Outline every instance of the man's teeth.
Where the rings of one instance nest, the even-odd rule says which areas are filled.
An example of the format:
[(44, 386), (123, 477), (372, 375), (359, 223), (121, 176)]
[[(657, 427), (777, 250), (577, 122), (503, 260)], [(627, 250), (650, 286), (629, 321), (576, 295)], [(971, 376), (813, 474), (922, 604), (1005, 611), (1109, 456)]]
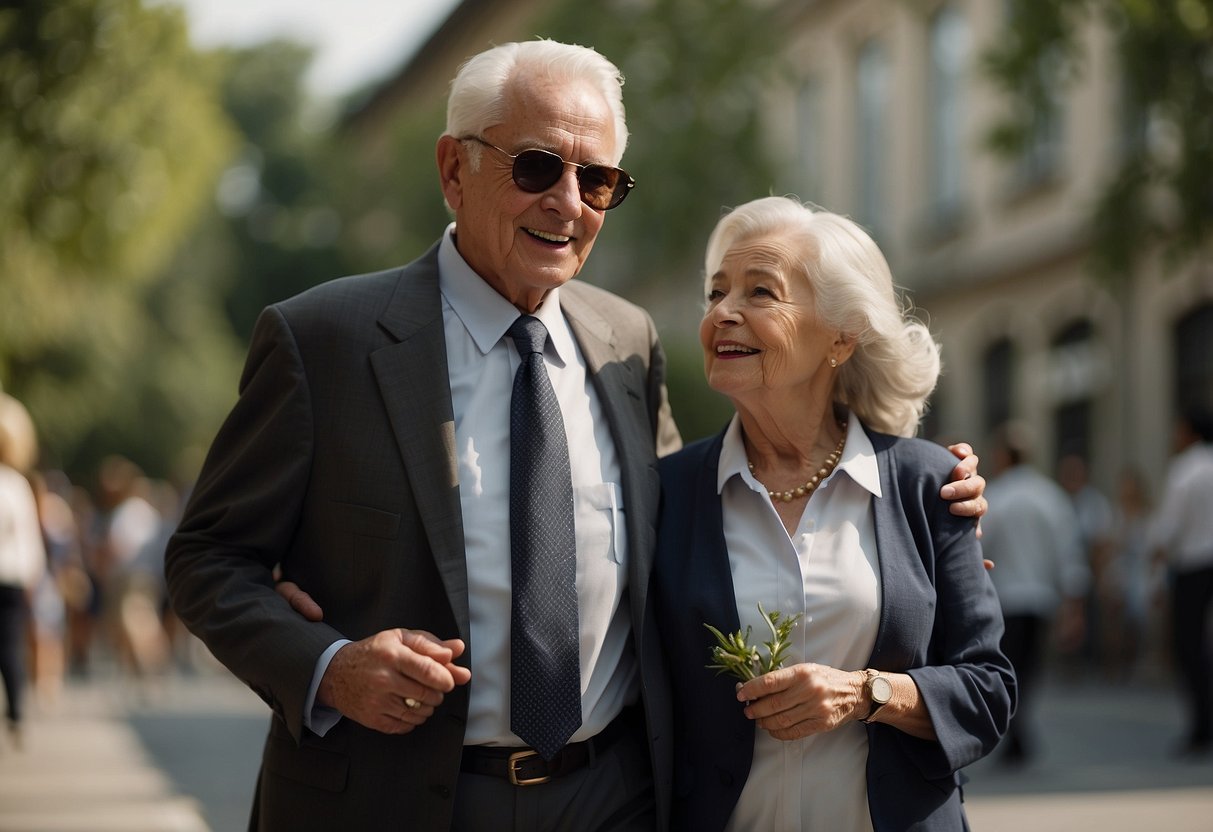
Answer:
[(718, 354), (727, 353), (753, 354), (758, 352), (758, 350), (735, 344), (731, 344), (729, 345), (719, 345), (715, 348)]
[(566, 243), (570, 241), (571, 237), (542, 231), (534, 229), (526, 229), (528, 233), (541, 239), (556, 243)]

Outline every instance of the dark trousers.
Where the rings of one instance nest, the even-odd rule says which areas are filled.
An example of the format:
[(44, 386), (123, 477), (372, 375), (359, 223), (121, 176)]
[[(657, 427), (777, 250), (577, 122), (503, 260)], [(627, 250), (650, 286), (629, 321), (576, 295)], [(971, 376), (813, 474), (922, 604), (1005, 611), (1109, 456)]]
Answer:
[(21, 720), (21, 706), (26, 680), (26, 644), (27, 608), (24, 590), (14, 586), (0, 585), (0, 675), (3, 679), (7, 702), (6, 716), (13, 725)]
[(514, 786), (505, 778), (466, 773), (460, 774), (455, 804), (453, 832), (645, 832), (656, 830), (656, 813), (652, 774), (646, 742), (639, 727), (615, 742), (587, 766), (566, 776), (533, 786)]
[(1023, 761), (1032, 753), (1028, 722), (1028, 710), (1032, 702), (1042, 663), (1048, 619), (1037, 615), (1004, 615), (1005, 630), (1001, 643), (1001, 649), (1011, 663), (1016, 675), (1018, 694), (1018, 706), (1009, 726), (1004, 742), (1006, 760), (1013, 762)]
[(1172, 633), (1174, 656), (1190, 713), (1187, 742), (1208, 745), (1213, 739), (1213, 655), (1210, 651), (1209, 634), (1209, 616), (1213, 603), (1213, 566), (1189, 571), (1175, 573), (1172, 578)]

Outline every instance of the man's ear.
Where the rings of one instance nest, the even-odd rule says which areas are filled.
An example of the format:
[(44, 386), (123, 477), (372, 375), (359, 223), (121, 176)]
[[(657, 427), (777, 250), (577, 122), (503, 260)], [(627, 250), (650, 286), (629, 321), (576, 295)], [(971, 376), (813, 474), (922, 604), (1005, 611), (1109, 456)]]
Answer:
[(446, 202), (451, 210), (458, 210), (462, 201), (462, 159), (459, 153), (460, 141), (449, 135), (444, 135), (439, 138), (436, 148), (436, 158), (440, 179), (440, 185)]

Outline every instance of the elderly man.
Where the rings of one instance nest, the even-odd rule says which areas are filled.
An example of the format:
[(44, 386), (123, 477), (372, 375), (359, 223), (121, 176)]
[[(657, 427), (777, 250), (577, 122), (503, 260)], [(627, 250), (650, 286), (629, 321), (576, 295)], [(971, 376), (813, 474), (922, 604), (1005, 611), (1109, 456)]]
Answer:
[[(176, 612), (231, 670), (270, 703), (273, 713), (251, 824), (262, 829), (651, 829), (665, 826), (670, 785), (669, 699), (647, 593), (658, 498), (656, 458), (681, 445), (666, 399), (663, 356), (652, 321), (642, 309), (576, 280), (609, 211), (621, 203), (634, 182), (618, 166), (627, 141), (618, 69), (591, 49), (545, 41), (496, 46), (464, 63), (451, 87), (446, 131), (436, 144), (440, 183), (455, 221), (425, 256), (402, 268), (333, 281), (264, 310), (254, 334), (237, 404), (215, 441), (188, 509), (167, 553), (167, 574)], [(957, 512), (980, 513), (982, 485), (973, 456), (957, 468)], [(324, 610), (307, 621), (286, 602), (297, 582)], [(292, 583), (290, 592), (274, 593), (274, 567)], [(302, 593), (295, 606), (314, 609)]]

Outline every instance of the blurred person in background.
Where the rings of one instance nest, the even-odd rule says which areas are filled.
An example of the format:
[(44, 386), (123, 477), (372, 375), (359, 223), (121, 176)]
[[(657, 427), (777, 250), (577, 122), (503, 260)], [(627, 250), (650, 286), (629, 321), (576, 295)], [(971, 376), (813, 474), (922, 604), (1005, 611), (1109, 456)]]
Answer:
[(91, 671), (93, 645), (98, 636), (102, 603), (101, 592), (103, 513), (99, 510), (89, 489), (77, 483), (67, 483), (63, 496), (67, 500), (73, 515), (78, 536), (80, 555), (78, 562), (68, 568), (63, 585), (63, 594), (67, 616), (67, 634), (66, 657), (68, 675), (77, 678), (87, 678)]
[(1155, 559), (1169, 566), (1171, 633), (1174, 660), (1188, 709), (1187, 733), (1175, 750), (1180, 756), (1203, 756), (1213, 750), (1213, 656), (1210, 652), (1210, 612), (1213, 607), (1213, 411), (1194, 407), (1177, 420), (1174, 433), (1175, 454), (1167, 472), (1165, 492), (1151, 523), (1150, 543)]
[(1074, 507), (1081, 549), (1091, 576), (1084, 604), (1084, 630), (1081, 642), (1067, 649), (1068, 657), (1080, 660), (1066, 662), (1064, 667), (1077, 670), (1086, 667), (1106, 675), (1109, 669), (1106, 660), (1110, 653), (1109, 635), (1102, 628), (1107, 616), (1100, 591), (1111, 550), (1114, 515), (1111, 501), (1090, 481), (1088, 461), (1078, 453), (1066, 453), (1058, 460), (1056, 479), (1069, 497)]
[(1019, 690), (1019, 705), (1003, 744), (1002, 761), (1014, 765), (1027, 763), (1036, 751), (1030, 724), (1032, 707), (1050, 637), (1055, 637), (1058, 648), (1067, 653), (1082, 643), (1084, 624), (1084, 603), (1090, 584), (1090, 569), (1082, 550), (1076, 513), (1068, 493), (1031, 463), (1035, 445), (1027, 425), (1013, 423), (1002, 426), (993, 441), (994, 475), (986, 491), (991, 510), (983, 520), (982, 546), (986, 557), (996, 564), (991, 573), (1006, 625), (1001, 647), (1014, 666)]
[(99, 469), (100, 504), (106, 508), (100, 550), (103, 565), (103, 617), (109, 639), (116, 652), (120, 668), (135, 678), (148, 679), (164, 667), (168, 657), (168, 645), (161, 618), (163, 587), (161, 554), (148, 554), (165, 541), (161, 514), (150, 501), (153, 486), (136, 463), (122, 456), (112, 455), (103, 460)]
[[(654, 579), (657, 619), (667, 653), (675, 705), (674, 830), (829, 830), (835, 832), (966, 829), (958, 771), (993, 750), (1008, 725), (1016, 696), (1011, 664), (999, 649), (1002, 625), (997, 596), (984, 568), (974, 519), (956, 516), (941, 495), (956, 461), (943, 447), (913, 437), (940, 370), (939, 349), (926, 326), (902, 313), (886, 260), (868, 234), (847, 218), (780, 196), (746, 202), (721, 219), (708, 242), (701, 342), (709, 387), (732, 400), (737, 412), (724, 431), (661, 460), (662, 498)], [(786, 666), (741, 684), (708, 668), (715, 642), (705, 623), (727, 632), (770, 633), (761, 608), (801, 618), (789, 637)]]
[(80, 543), (74, 513), (62, 493), (71, 485), (60, 471), (35, 472), (29, 477), (33, 486), (47, 559), (47, 570), (33, 594), (32, 609), (34, 658), (33, 665), (35, 695), (39, 703), (48, 709), (58, 701), (65, 673), (68, 613), (71, 604), (79, 604), (83, 572), (80, 562)]
[(1148, 652), (1148, 638), (1151, 631), (1151, 616), (1160, 588), (1159, 572), (1151, 557), (1148, 535), (1151, 509), (1147, 483), (1138, 469), (1127, 469), (1119, 476), (1108, 561), (1099, 582), (1104, 635), (1105, 663), (1115, 679), (1125, 681), (1134, 677)]
[(28, 630), (32, 594), (46, 572), (46, 557), (33, 490), (27, 477), (37, 459), (37, 442), (34, 426), (24, 406), (10, 395), (0, 393), (0, 670), (7, 699), (6, 714), (8, 731), (14, 743), (21, 747), (26, 683)]

